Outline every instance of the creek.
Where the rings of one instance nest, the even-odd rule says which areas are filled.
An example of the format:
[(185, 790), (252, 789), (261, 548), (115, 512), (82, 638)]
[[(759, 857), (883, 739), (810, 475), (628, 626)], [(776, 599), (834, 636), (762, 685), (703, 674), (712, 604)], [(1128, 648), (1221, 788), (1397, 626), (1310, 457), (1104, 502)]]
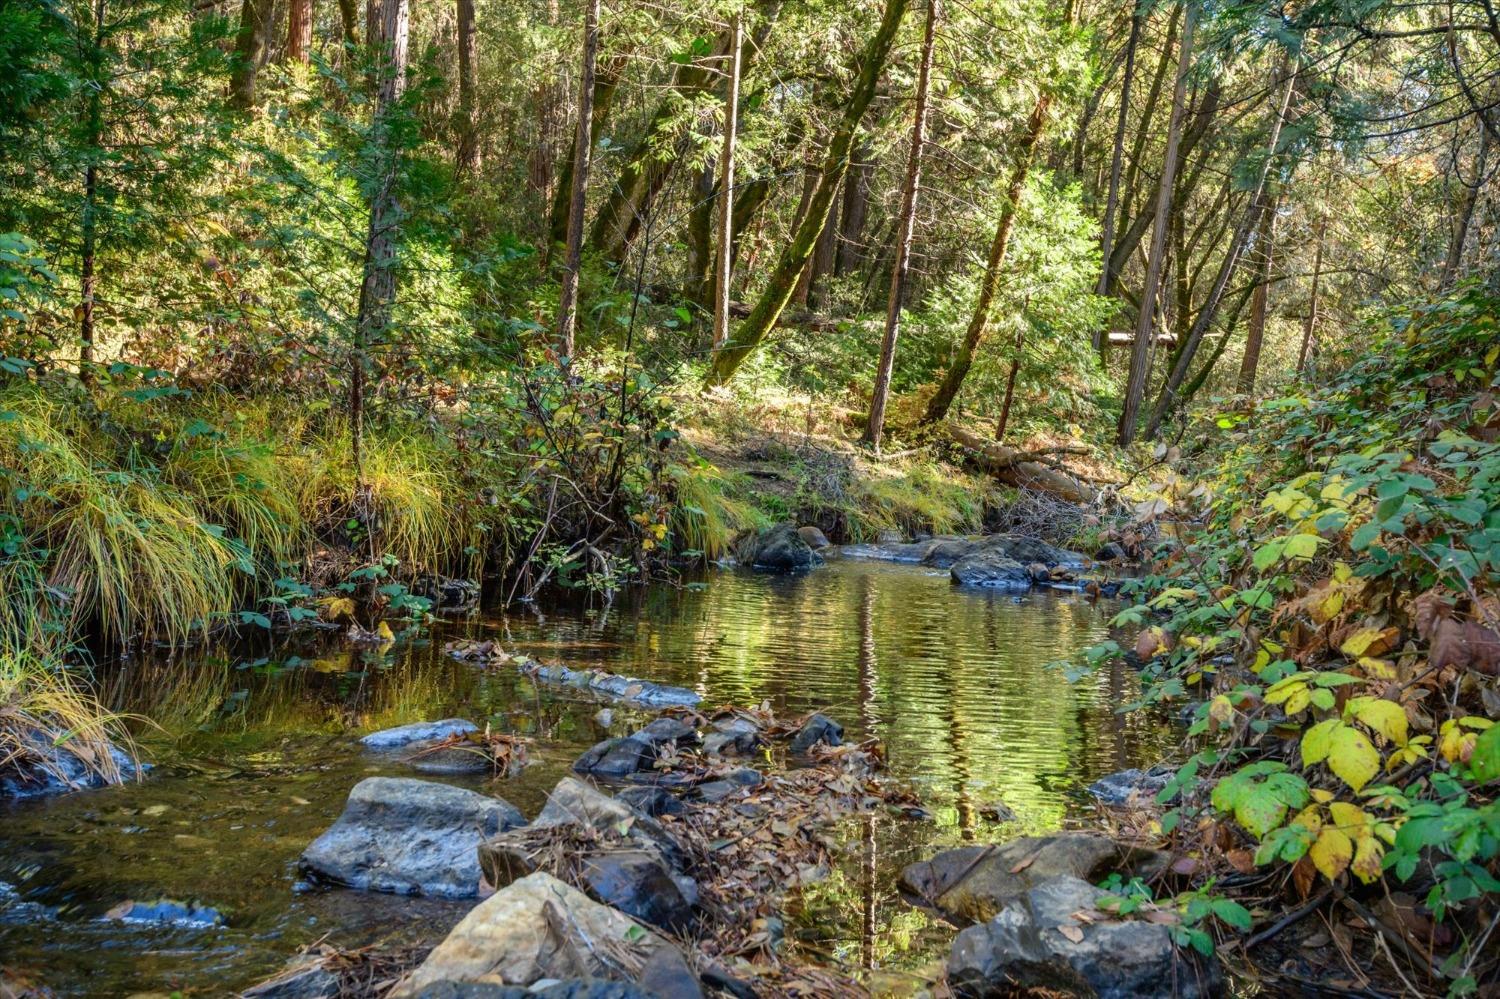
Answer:
[[(360, 752), (357, 736), (397, 724), (457, 716), (530, 738), (533, 765), (516, 778), (434, 777), (502, 796), (531, 816), (582, 750), (609, 734), (624, 734), (649, 715), (616, 704), (608, 731), (595, 719), (602, 703), (525, 679), (509, 666), (487, 671), (445, 656), (442, 643), (457, 637), (491, 638), (545, 662), (593, 666), (697, 690), (707, 706), (768, 702), (779, 716), (820, 710), (843, 723), (849, 737), (882, 739), (892, 774), (913, 783), (930, 817), (865, 816), (849, 824), (847, 863), (790, 904), (787, 943), (810, 957), (863, 971), (873, 986), (900, 991), (944, 952), (953, 932), (900, 900), (893, 884), (901, 866), (946, 845), (1085, 823), (1091, 810), (1083, 787), (1106, 772), (1159, 760), (1173, 741), (1170, 726), (1113, 711), (1138, 693), (1135, 675), (1117, 670), (1069, 684), (1056, 663), (1107, 637), (1112, 606), (1069, 593), (966, 591), (951, 587), (947, 571), (838, 559), (805, 575), (777, 576), (719, 569), (683, 586), (654, 585), (621, 596), (607, 612), (557, 608), (438, 624), (417, 640), (373, 650), (307, 636), (152, 654), (101, 669), (101, 686), (112, 707), (132, 715), (140, 755), (155, 766), (142, 783), (0, 806), (0, 964), (64, 995), (227, 994), (272, 974), (300, 949), (321, 939), (340, 947), (435, 944), (471, 904), (303, 887), (295, 870), (299, 853), (339, 815), (350, 787), (369, 774), (420, 776), (399, 760)], [(1016, 811), (1020, 822), (1002, 828), (986, 817), (986, 806), (998, 801)], [(199, 908), (178, 913), (144, 908), (163, 898)], [(129, 900), (137, 911), (114, 919)]]

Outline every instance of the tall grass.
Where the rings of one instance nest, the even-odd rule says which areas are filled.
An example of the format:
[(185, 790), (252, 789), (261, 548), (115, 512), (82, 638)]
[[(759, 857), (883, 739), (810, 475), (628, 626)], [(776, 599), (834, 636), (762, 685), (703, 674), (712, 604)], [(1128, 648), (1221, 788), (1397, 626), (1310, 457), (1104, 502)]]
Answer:
[(116, 741), (126, 741), (118, 717), (103, 709), (91, 693), (81, 687), (77, 679), (53, 659), (37, 653), (0, 649), (0, 771), (46, 769), (51, 761), (47, 746), (65, 747), (79, 762), (111, 784), (122, 778), (112, 748)]
[(857, 479), (849, 491), (846, 514), (851, 533), (858, 539), (869, 540), (888, 528), (907, 534), (921, 529), (936, 534), (977, 532), (982, 529), (985, 509), (995, 487), (985, 479), (932, 463), (919, 463), (900, 469), (884, 472), (873, 470)]
[(669, 467), (667, 473), (675, 485), (676, 497), (671, 526), (679, 551), (699, 551), (709, 560), (717, 559), (727, 551), (736, 534), (748, 527), (763, 525), (767, 519), (750, 500), (736, 496), (739, 485), (706, 461), (692, 466), (676, 464)]

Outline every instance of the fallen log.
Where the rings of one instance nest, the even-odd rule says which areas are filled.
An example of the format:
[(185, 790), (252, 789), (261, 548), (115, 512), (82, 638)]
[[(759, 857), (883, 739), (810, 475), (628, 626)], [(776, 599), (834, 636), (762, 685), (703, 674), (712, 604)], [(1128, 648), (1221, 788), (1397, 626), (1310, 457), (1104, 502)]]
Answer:
[(947, 423), (942, 423), (935, 428), (964, 455), (969, 463), (993, 475), (1001, 481), (1014, 486), (1045, 491), (1074, 503), (1092, 504), (1096, 497), (1095, 490), (1080, 477), (1050, 462), (1045, 464), (1041, 455), (1022, 452)]

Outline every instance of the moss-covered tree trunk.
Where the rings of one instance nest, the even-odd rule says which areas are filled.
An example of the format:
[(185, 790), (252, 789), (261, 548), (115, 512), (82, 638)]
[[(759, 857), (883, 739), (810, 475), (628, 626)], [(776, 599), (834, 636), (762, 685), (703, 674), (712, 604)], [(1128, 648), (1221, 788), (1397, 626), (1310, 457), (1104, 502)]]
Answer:
[(924, 423), (936, 422), (945, 418), (970, 370), (976, 353), (988, 330), (994, 298), (1003, 268), (1015, 220), (1037, 146), (1045, 126), (1049, 97), (1045, 93), (1038, 97), (1028, 121), (1027, 129), (1013, 167), (974, 310), (962, 341), (939, 388), (929, 403), (923, 418)]
[(774, 326), (786, 306), (824, 228), (835, 196), (847, 171), (855, 135), (874, 94), (907, 7), (907, 0), (887, 0), (880, 24), (859, 55), (856, 84), (832, 136), (805, 215), (770, 276), (766, 287), (748, 317), (721, 350), (716, 353), (705, 383), (712, 386), (727, 382)]
[(230, 104), (240, 111), (249, 111), (254, 105), (256, 81), (261, 63), (264, 59), (275, 5), (273, 0), (244, 0), (241, 10), (240, 22), (235, 41), (235, 51), (230, 83)]

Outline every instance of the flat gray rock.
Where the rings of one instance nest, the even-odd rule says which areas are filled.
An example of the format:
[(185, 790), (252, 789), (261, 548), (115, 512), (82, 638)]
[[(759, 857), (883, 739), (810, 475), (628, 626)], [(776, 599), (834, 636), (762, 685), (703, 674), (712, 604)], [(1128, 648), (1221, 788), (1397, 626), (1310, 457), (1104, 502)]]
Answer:
[(440, 741), (449, 737), (477, 731), (476, 724), (463, 719), (452, 718), (439, 721), (422, 722), (381, 730), (364, 736), (360, 741), (365, 748), (381, 750), (398, 749), (421, 743)]
[(478, 846), (488, 838), (524, 824), (523, 815), (505, 800), (444, 784), (405, 778), (371, 777), (356, 784), (339, 819), (303, 852), (301, 868), (316, 878), (363, 890), (453, 898), (477, 897), (480, 877)]

